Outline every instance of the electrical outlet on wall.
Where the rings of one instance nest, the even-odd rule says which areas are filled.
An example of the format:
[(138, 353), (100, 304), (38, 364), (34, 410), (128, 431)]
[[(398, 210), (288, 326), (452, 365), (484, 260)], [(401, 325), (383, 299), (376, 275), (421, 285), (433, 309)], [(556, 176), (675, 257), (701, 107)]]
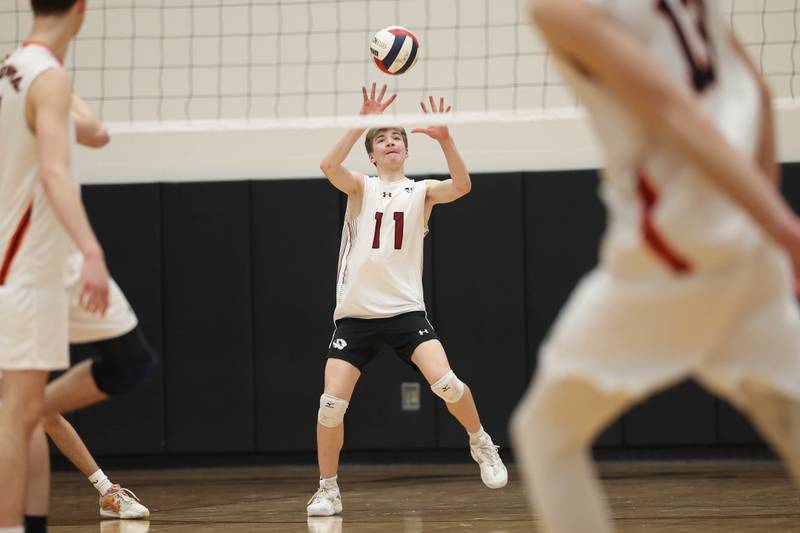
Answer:
[(419, 411), (421, 404), (421, 390), (419, 382), (403, 382), (401, 385), (401, 411)]

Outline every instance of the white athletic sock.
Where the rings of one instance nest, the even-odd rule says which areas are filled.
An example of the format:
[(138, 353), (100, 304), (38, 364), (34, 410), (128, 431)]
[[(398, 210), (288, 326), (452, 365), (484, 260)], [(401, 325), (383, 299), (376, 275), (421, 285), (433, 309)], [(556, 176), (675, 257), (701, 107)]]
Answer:
[(477, 432), (473, 433), (468, 432), (469, 437), (469, 441), (471, 445), (476, 443), (481, 440), (483, 436), (489, 437), (489, 436), (481, 425)]
[(325, 487), (330, 489), (334, 489), (338, 490), (338, 486), (337, 479), (338, 481), (338, 476), (339, 475), (328, 478), (319, 478), (322, 480)]
[(24, 533), (24, 526), (14, 526), (12, 527), (0, 527), (0, 533)]
[(101, 496), (104, 496), (111, 488), (113, 484), (103, 472), (102, 469), (98, 469), (98, 470), (89, 476), (88, 479), (93, 485), (97, 489)]

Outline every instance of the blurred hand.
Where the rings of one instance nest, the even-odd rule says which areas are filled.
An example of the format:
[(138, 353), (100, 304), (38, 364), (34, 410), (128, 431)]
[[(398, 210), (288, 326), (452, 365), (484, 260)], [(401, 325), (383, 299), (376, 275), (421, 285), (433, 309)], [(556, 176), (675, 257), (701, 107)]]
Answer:
[(80, 294), (80, 303), (82, 307), (91, 313), (95, 314), (104, 315), (108, 306), (109, 290), (109, 274), (102, 253), (85, 255), (81, 275), (80, 283), (81, 287)]

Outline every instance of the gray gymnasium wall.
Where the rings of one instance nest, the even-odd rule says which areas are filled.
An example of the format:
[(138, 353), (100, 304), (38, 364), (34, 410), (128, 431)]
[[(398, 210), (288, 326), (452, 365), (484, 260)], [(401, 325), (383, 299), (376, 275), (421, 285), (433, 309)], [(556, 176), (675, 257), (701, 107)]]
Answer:
[[(313, 451), (315, 444), (315, 417), (322, 384), (323, 357), (331, 335), (335, 275), (344, 198), (322, 179), (208, 183), (101, 185), (84, 187), (84, 198), (106, 251), (111, 270), (140, 316), (145, 333), (164, 356), (159, 375), (145, 390), (75, 414), (72, 419), (92, 450), (99, 454), (161, 454)], [(605, 215), (596, 194), (597, 180), (593, 171), (476, 174), (472, 194), (456, 204), (436, 208), (427, 245), (425, 284), (431, 319), (442, 337), (455, 370), (473, 389), (485, 425), (500, 445), (507, 445), (507, 419), (535, 370), (538, 345), (579, 277), (594, 265)], [(465, 437), (417, 373), (387, 353), (366, 370), (348, 411), (346, 450), (415, 450), (465, 448)], [(597, 445), (618, 447), (753, 444), (760, 440), (738, 414), (691, 383), (683, 383), (634, 408), (600, 437)], [(420, 411), (401, 412), (401, 382), (420, 382), (422, 398)], [(785, 166), (785, 190), (800, 211), (800, 164)], [(85, 356), (85, 348), (77, 347), (75, 357)]]

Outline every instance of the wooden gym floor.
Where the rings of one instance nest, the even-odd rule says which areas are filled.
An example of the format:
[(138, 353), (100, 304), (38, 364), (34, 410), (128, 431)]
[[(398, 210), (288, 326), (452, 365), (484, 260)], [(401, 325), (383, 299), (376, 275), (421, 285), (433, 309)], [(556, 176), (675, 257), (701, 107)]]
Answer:
[[(344, 466), (339, 473), (345, 511), (340, 517), (306, 520), (305, 504), (316, 488), (316, 468), (284, 466), (120, 471), (112, 472), (114, 480), (133, 490), (151, 510), (150, 522), (99, 520), (95, 491), (77, 472), (54, 473), (50, 521), (52, 533), (128, 533), (285, 532), (289, 533), (444, 532), (507, 533), (536, 531), (536, 520), (528, 514), (518, 474), (512, 465), (509, 487), (493, 491), (483, 487), (475, 464), (449, 465), (410, 465)], [(777, 461), (724, 461), (708, 462), (600, 462), (600, 469), (620, 532), (800, 532), (800, 493), (795, 491)]]

